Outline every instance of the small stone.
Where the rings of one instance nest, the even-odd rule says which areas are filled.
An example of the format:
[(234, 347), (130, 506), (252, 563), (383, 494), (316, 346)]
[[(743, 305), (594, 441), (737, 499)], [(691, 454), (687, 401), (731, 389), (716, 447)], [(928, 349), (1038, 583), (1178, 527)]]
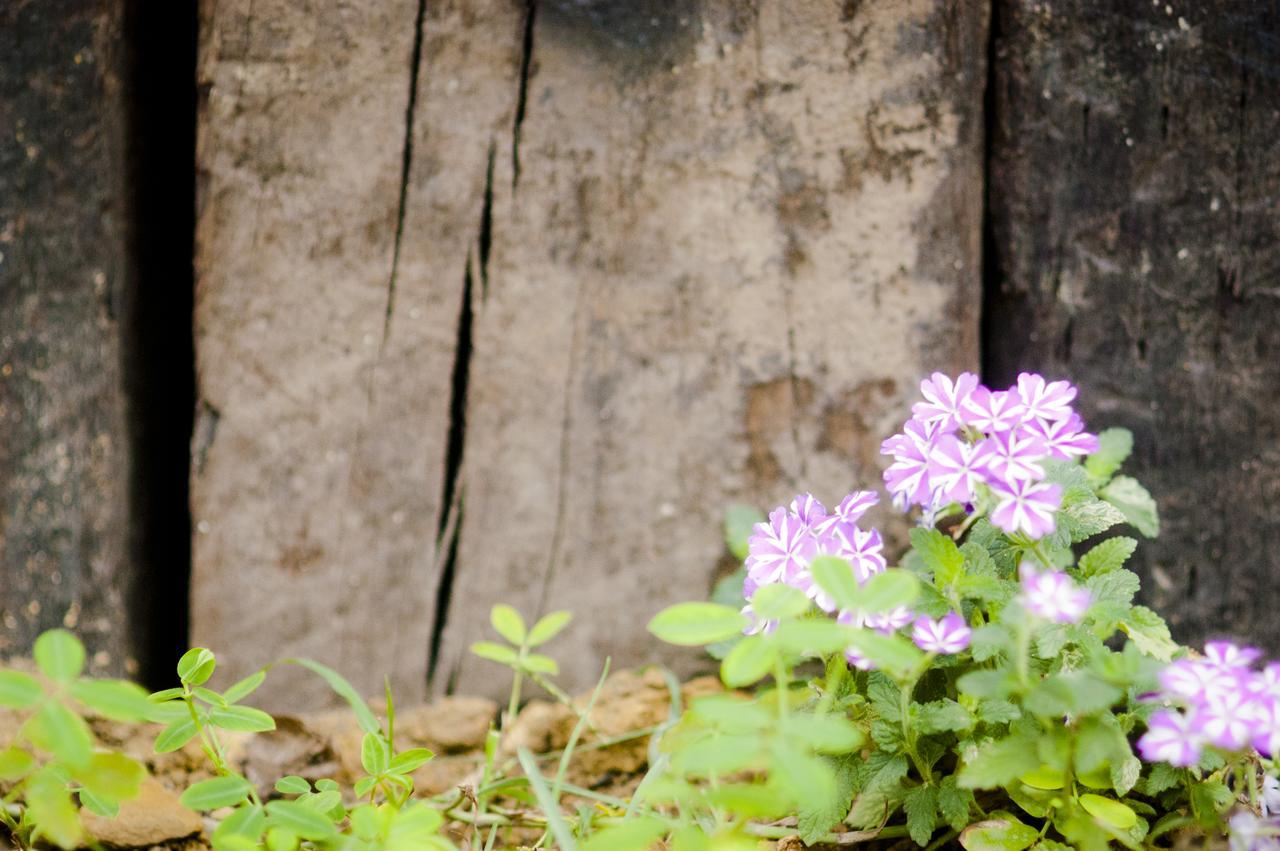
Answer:
[(440, 752), (449, 753), (483, 748), (486, 736), (497, 716), (498, 706), (493, 700), (480, 697), (447, 697), (429, 705), (412, 708), (396, 715), (397, 739), (401, 737), (416, 746), (424, 746)]
[(81, 815), (86, 830), (101, 844), (118, 848), (146, 848), (199, 834), (203, 829), (203, 821), (200, 816), (180, 804), (178, 795), (168, 790), (152, 777), (143, 780), (138, 797), (121, 804), (119, 815), (114, 819), (108, 819), (86, 812)]

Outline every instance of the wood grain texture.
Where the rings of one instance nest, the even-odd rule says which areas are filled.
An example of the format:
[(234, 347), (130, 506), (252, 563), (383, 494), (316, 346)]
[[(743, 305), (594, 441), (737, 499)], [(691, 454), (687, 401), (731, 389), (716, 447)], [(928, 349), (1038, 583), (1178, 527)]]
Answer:
[[(660, 660), (690, 671), (695, 655), (660, 648), (645, 632), (645, 623), (662, 605), (707, 594), (722, 558), (719, 515), (731, 500), (769, 506), (809, 487), (829, 501), (879, 478), (878, 440), (896, 425), (922, 371), (976, 367), (985, 9), (979, 3), (699, 3), (537, 2), (528, 41), (527, 70), (510, 145), (499, 139), (492, 183), (491, 234), (483, 288), (474, 287), (459, 539), (433, 689), (496, 694), (507, 686), (489, 665), (468, 659), (469, 642), (487, 635), (489, 606), (508, 601), (529, 616), (557, 608), (574, 610), (578, 621), (553, 648), (571, 686), (593, 683), (605, 655), (617, 666)], [(430, 203), (430, 193), (410, 194), (410, 210)]]
[(1165, 521), (1161, 539), (1140, 546), (1138, 558), (1147, 600), (1170, 619), (1176, 636), (1189, 641), (1230, 633), (1280, 651), (1276, 574), (1280, 569), (1280, 523), (1275, 514), (1280, 484), (1280, 287), (1280, 49), (1280, 19), (1274, 4), (1236, 4), (1212, 9), (1188, 3), (1004, 2), (998, 4), (991, 197), (996, 255), (986, 337), (989, 374), (1006, 380), (1025, 367), (1069, 376), (1080, 383), (1082, 405), (1092, 424), (1129, 426), (1138, 440), (1132, 470), (1156, 495)]
[(122, 310), (128, 275), (122, 79), (126, 61), (120, 44), (121, 4), (110, 2), (16, 2), (0, 5), (0, 247), (0, 589), (0, 656), (25, 655), (38, 632), (59, 625), (73, 626), (87, 642), (92, 672), (136, 673), (136, 566), (129, 557), (128, 445), (122, 372)]

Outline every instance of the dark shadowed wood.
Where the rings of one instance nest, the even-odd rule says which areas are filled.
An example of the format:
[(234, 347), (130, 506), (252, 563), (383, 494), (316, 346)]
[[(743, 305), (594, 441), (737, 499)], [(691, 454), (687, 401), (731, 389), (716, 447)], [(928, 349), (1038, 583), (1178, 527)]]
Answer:
[(0, 525), (0, 656), (25, 653), (40, 630), (59, 625), (73, 626), (86, 639), (94, 671), (133, 671), (135, 626), (130, 605), (136, 574), (127, 556), (127, 447), (121, 372), (121, 314), (127, 275), (125, 236), (121, 19), (116, 2), (18, 2), (0, 4)]
[(1138, 440), (1132, 470), (1155, 493), (1163, 513), (1164, 535), (1138, 550), (1146, 594), (1185, 641), (1222, 633), (1241, 635), (1280, 650), (1280, 394), (1280, 17), (1275, 3), (999, 2), (991, 176), (994, 261), (985, 337), (989, 375), (1006, 380), (1025, 367), (1076, 378), (1091, 423), (1129, 426)]

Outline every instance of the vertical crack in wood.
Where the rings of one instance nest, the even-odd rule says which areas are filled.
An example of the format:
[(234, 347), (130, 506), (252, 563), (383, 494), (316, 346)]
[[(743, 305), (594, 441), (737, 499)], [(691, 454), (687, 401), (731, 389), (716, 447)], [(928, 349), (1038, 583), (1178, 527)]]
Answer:
[(512, 186), (513, 192), (518, 185), (521, 172), (520, 149), (522, 126), (526, 114), (527, 92), (534, 47), (534, 31), (537, 8), (537, 0), (526, 0), (526, 11), (520, 72), (512, 136)]
[(442, 642), (453, 590), (461, 532), (463, 527), (464, 498), (462, 476), (465, 445), (466, 413), (474, 322), (472, 261), (469, 256), (466, 264), (457, 326), (454, 364), (451, 382), (449, 431), (447, 435), (440, 517), (438, 521), (436, 546), (438, 573), (432, 632), (428, 654), (427, 683), (429, 689), (437, 673)]
[(491, 140), (489, 147), (478, 240), (478, 256), (481, 287), (481, 304), (487, 303), (489, 288), (489, 272), (488, 267), (492, 241), (493, 184), (496, 144)]
[(577, 289), (572, 317), (572, 338), (564, 389), (558, 464), (556, 500), (552, 535), (535, 617), (541, 617), (546, 611), (550, 590), (562, 548), (566, 515), (571, 440), (573, 429), (573, 389), (581, 356), (582, 338), (583, 334), (580, 319), (585, 295), (580, 282)]
[[(983, 380), (989, 384), (1010, 378), (1008, 358), (1000, 343), (1000, 322), (1012, 310), (1004, 286), (995, 227), (993, 170), (999, 106), (997, 94), (997, 48), (1000, 20), (998, 10), (1001, 0), (991, 0), (987, 32), (986, 79), (983, 97), (982, 207), (980, 217), (981, 246), (979, 261), (982, 293), (979, 308), (979, 369)], [(1084, 109), (1084, 131), (1087, 142), (1089, 110), (1087, 104)]]
[(388, 341), (394, 312), (398, 271), (406, 214), (408, 192), (413, 156), (414, 131), (418, 92), (418, 79), (421, 60), (427, 0), (418, 0), (415, 22), (415, 29), (410, 61), (408, 94), (406, 107), (398, 201), (392, 256), (391, 269), (388, 278), (382, 341), (384, 347)]

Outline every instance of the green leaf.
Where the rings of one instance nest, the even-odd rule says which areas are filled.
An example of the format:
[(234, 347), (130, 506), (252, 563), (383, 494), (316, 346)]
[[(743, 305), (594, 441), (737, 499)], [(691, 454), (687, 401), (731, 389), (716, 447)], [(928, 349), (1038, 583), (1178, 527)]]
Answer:
[(79, 767), (88, 763), (92, 750), (92, 738), (86, 723), (77, 715), (59, 702), (49, 701), (26, 724), (25, 729), (29, 740), (42, 750), (52, 753), (59, 761)]
[(1107, 502), (1090, 497), (1086, 500), (1064, 507), (1060, 515), (1069, 534), (1070, 543), (1079, 543), (1116, 525), (1125, 522), (1126, 518), (1121, 510)]
[(35, 677), (25, 673), (12, 670), (0, 670), (0, 706), (21, 709), (26, 709), (34, 706), (43, 699), (44, 694), (39, 682)]
[(523, 645), (527, 635), (525, 624), (520, 614), (511, 606), (504, 604), (497, 604), (491, 609), (490, 620), (493, 627), (501, 636), (513, 645), (519, 646)]
[(549, 641), (561, 632), (573, 618), (569, 611), (555, 611), (541, 618), (529, 631), (526, 644), (530, 647), (536, 647)]
[(82, 808), (98, 816), (109, 819), (115, 819), (119, 813), (119, 802), (99, 797), (87, 788), (81, 788), (77, 792)]
[(85, 663), (85, 648), (78, 638), (65, 629), (54, 629), (45, 632), (37, 638), (33, 648), (33, 654), (38, 667), (47, 677), (58, 682), (67, 683), (81, 674)]
[(1085, 460), (1084, 466), (1088, 473), (1098, 479), (1105, 480), (1115, 473), (1132, 452), (1133, 442), (1132, 432), (1123, 428), (1109, 428), (1099, 434), (1099, 449)]
[(908, 640), (898, 635), (885, 635), (866, 629), (852, 631), (849, 644), (879, 668), (894, 675), (905, 676), (915, 671), (923, 658), (923, 653)]
[(1164, 791), (1176, 786), (1181, 782), (1184, 770), (1172, 766), (1165, 763), (1155, 763), (1151, 765), (1149, 775), (1137, 784), (1142, 794), (1153, 797)]
[(235, 704), (247, 697), (259, 688), (265, 680), (267, 672), (263, 669), (255, 672), (234, 684), (224, 692), (223, 697), (228, 704)]
[(361, 751), (361, 763), (365, 771), (370, 775), (376, 776), (384, 774), (388, 769), (390, 762), (390, 751), (386, 742), (381, 735), (369, 733), (363, 736)]
[(1112, 571), (1089, 577), (1084, 584), (1091, 593), (1094, 602), (1116, 602), (1128, 605), (1141, 587), (1139, 577), (1131, 571), (1124, 569), (1117, 569)]
[(1120, 510), (1130, 524), (1146, 537), (1153, 538), (1159, 534), (1159, 521), (1157, 505), (1147, 490), (1134, 479), (1124, 476), (1117, 476), (1100, 492), (1103, 498)]
[(153, 707), (144, 690), (135, 684), (121, 680), (80, 680), (71, 685), (71, 694), (78, 701), (101, 716), (112, 720), (124, 722), (135, 722), (145, 720)]
[(935, 831), (937, 811), (937, 791), (934, 787), (922, 785), (909, 789), (904, 797), (903, 806), (906, 815), (909, 835), (919, 846), (926, 846)]
[(289, 775), (278, 780), (275, 784), (274, 788), (283, 794), (295, 795), (309, 793), (311, 790), (311, 785), (307, 780), (299, 776), (293, 775)]
[(1108, 715), (1102, 718), (1082, 720), (1078, 728), (1075, 741), (1075, 767), (1081, 773), (1089, 773), (1108, 765), (1123, 763), (1131, 754), (1127, 739), (1119, 727)]
[(520, 747), (517, 751), (518, 760), (533, 790), (539, 806), (547, 819), (549, 829), (562, 851), (576, 851), (576, 842), (570, 829), (563, 819), (557, 797), (552, 794), (538, 768), (533, 754), (526, 748)]
[(1160, 616), (1151, 609), (1141, 606), (1133, 606), (1119, 625), (1141, 652), (1167, 663), (1179, 648), (1172, 638), (1168, 626)]
[(791, 736), (815, 752), (834, 755), (853, 752), (864, 743), (865, 737), (861, 730), (845, 717), (834, 715), (804, 715), (799, 717), (799, 723), (793, 726), (790, 731)]
[(188, 718), (175, 721), (169, 725), (158, 735), (153, 748), (157, 754), (170, 753), (180, 749), (198, 735), (198, 729), (193, 719)]
[(726, 508), (723, 523), (725, 543), (732, 554), (740, 561), (747, 557), (749, 548), (748, 543), (755, 524), (766, 521), (764, 515), (756, 508), (740, 504), (731, 504)]
[(196, 647), (189, 650), (181, 657), (177, 665), (177, 672), (181, 681), (188, 685), (201, 685), (210, 678), (216, 666), (216, 660), (213, 653), (205, 648)]
[(803, 842), (813, 844), (842, 821), (849, 811), (853, 800), (855, 775), (862, 760), (858, 756), (848, 755), (830, 761), (835, 783), (828, 798), (803, 800), (798, 801), (797, 830)]
[(596, 832), (580, 846), (581, 851), (634, 851), (648, 848), (668, 831), (666, 823), (655, 817), (637, 817), (617, 824), (609, 825)]
[(960, 831), (969, 823), (969, 815), (974, 802), (972, 791), (958, 788), (955, 775), (949, 775), (943, 778), (938, 788), (937, 801), (938, 809), (943, 818), (952, 829)]
[(828, 800), (838, 792), (838, 784), (834, 773), (827, 762), (806, 752), (802, 749), (792, 747), (783, 742), (775, 742), (771, 755), (771, 773), (789, 793), (799, 800)]
[(121, 753), (103, 752), (93, 754), (86, 768), (72, 771), (73, 778), (89, 790), (94, 795), (104, 800), (118, 802), (130, 799), (137, 795), (142, 781), (146, 776), (146, 770), (143, 765)]
[(1079, 559), (1079, 570), (1085, 578), (1120, 569), (1135, 551), (1138, 543), (1134, 538), (1120, 536), (1101, 541)]
[(721, 730), (728, 733), (758, 731), (773, 724), (773, 715), (756, 701), (747, 699), (731, 693), (704, 696), (695, 700), (689, 709), (688, 714)]
[(648, 624), (649, 631), (661, 640), (673, 644), (685, 646), (698, 646), (739, 636), (747, 624), (746, 619), (738, 610), (718, 604), (699, 602), (691, 602), (674, 605), (660, 612)]
[(1036, 842), (1040, 832), (1010, 817), (998, 819), (991, 819), (974, 823), (960, 832), (959, 843), (968, 851), (1022, 851)]
[(83, 833), (78, 813), (64, 782), (50, 769), (46, 768), (32, 776), (26, 785), (24, 796), (27, 809), (27, 821), (35, 825), (35, 836), (47, 838), (55, 847), (78, 848), (81, 844)]
[(345, 678), (331, 668), (313, 660), (302, 658), (283, 659), (283, 663), (299, 665), (322, 677), (334, 692), (344, 699), (355, 713), (359, 727), (365, 732), (380, 732), (380, 726), (366, 702)]
[(511, 667), (517, 667), (520, 663), (519, 653), (509, 646), (487, 641), (479, 641), (471, 645), (471, 652), (478, 657)]
[(956, 732), (971, 729), (975, 722), (974, 718), (965, 708), (955, 701), (948, 699), (944, 699), (916, 705), (917, 714), (914, 725), (918, 731), (925, 734), (931, 734), (951, 731)]
[(855, 609), (860, 605), (863, 591), (859, 585), (850, 562), (846, 559), (829, 556), (820, 556), (813, 559), (810, 565), (811, 574), (821, 589), (831, 596), (841, 609)]
[(228, 703), (224, 696), (213, 690), (203, 687), (198, 686), (191, 689), (192, 695), (197, 699), (207, 704), (222, 707), (226, 707)]
[(276, 729), (275, 722), (271, 715), (261, 710), (245, 706), (234, 705), (223, 708), (215, 706), (209, 709), (209, 722), (214, 726), (225, 730), (243, 732), (264, 732)]
[(999, 578), (999, 571), (995, 562), (986, 548), (974, 540), (968, 540), (959, 548), (964, 558), (963, 571), (967, 577), (984, 577)]
[(867, 695), (877, 716), (882, 719), (897, 724), (902, 724), (900, 692), (899, 686), (883, 672), (873, 671), (868, 676)]
[(975, 661), (983, 662), (996, 657), (1002, 653), (1011, 651), (1013, 646), (1012, 636), (1007, 628), (1003, 624), (997, 623), (989, 623), (972, 631), (970, 649)]
[(1128, 756), (1110, 766), (1110, 777), (1111, 785), (1117, 795), (1123, 796), (1129, 793), (1136, 785), (1141, 773), (1142, 763), (1136, 756), (1129, 754)]
[(1039, 715), (1047, 717), (1088, 714), (1108, 709), (1122, 697), (1121, 692), (1113, 686), (1084, 671), (1075, 671), (1047, 677), (1035, 685), (1024, 701), (1024, 707)]
[(872, 577), (861, 590), (857, 607), (859, 611), (866, 613), (881, 613), (890, 611), (901, 606), (910, 606), (916, 599), (919, 593), (919, 580), (911, 574), (901, 569), (889, 569)]
[(4, 750), (0, 750), (0, 781), (12, 781), (25, 776), (35, 769), (36, 762), (33, 756), (27, 751), (15, 745)]
[(865, 768), (867, 778), (856, 798), (846, 820), (849, 825), (857, 829), (882, 824), (901, 800), (903, 794), (902, 781), (908, 770), (907, 756), (900, 754), (892, 755), (876, 751), (868, 758)]
[(434, 756), (433, 752), (425, 748), (415, 748), (396, 754), (391, 761), (388, 769), (389, 773), (404, 775), (410, 774), (431, 760)]
[(256, 851), (259, 840), (265, 830), (266, 824), (265, 812), (261, 806), (249, 803), (238, 808), (215, 828), (212, 835), (213, 845), (217, 851), (222, 851), (224, 841), (233, 836), (247, 840), (251, 843), (243, 847)]
[(828, 619), (803, 619), (782, 622), (770, 636), (774, 643), (794, 654), (828, 655), (843, 650), (848, 644), (849, 628)]
[(772, 671), (776, 658), (776, 649), (758, 635), (752, 635), (742, 640), (732, 648), (721, 664), (720, 672), (722, 681), (731, 688), (743, 688), (760, 680)]
[(990, 742), (978, 749), (966, 762), (957, 776), (957, 783), (961, 788), (974, 789), (992, 789), (1002, 786), (1039, 767), (1040, 763), (1035, 741), (1021, 735), (1016, 735)]
[(237, 775), (220, 776), (197, 782), (184, 791), (180, 797), (180, 803), (188, 808), (199, 812), (210, 811), (226, 807), (235, 806), (247, 799), (253, 785), (246, 779)]
[(527, 655), (520, 662), (520, 666), (524, 671), (540, 674), (545, 674), (554, 676), (559, 674), (559, 670), (558, 663), (552, 658), (548, 656), (536, 653)]
[(1122, 830), (1127, 830), (1137, 824), (1137, 815), (1132, 809), (1121, 802), (1091, 793), (1079, 795), (1079, 802), (1082, 808), (1091, 815), (1112, 827)]
[(916, 527), (910, 530), (911, 545), (920, 555), (927, 570), (934, 575), (934, 584), (940, 588), (944, 588), (953, 584), (964, 574), (964, 556), (951, 537), (937, 530)]
[(1001, 724), (1015, 721), (1023, 716), (1018, 706), (1007, 700), (995, 699), (984, 699), (979, 702), (977, 709), (978, 718), (984, 723), (991, 724)]
[(1233, 802), (1235, 797), (1230, 788), (1220, 781), (1206, 781), (1193, 783), (1190, 788), (1190, 801), (1193, 812), (1202, 825), (1220, 825), (1220, 816)]
[(756, 590), (751, 599), (752, 610), (756, 619), (766, 621), (787, 619), (799, 617), (810, 610), (810, 601), (802, 591), (789, 585), (777, 583), (762, 586)]
[(316, 841), (330, 840), (337, 836), (337, 829), (326, 816), (299, 802), (290, 800), (276, 800), (266, 804), (269, 824), (285, 829), (301, 838)]
[(960, 677), (956, 682), (956, 687), (961, 693), (980, 698), (1004, 698), (1012, 694), (1016, 687), (1016, 683), (1012, 677), (1011, 672), (1002, 669), (988, 670), (981, 669), (968, 672)]

